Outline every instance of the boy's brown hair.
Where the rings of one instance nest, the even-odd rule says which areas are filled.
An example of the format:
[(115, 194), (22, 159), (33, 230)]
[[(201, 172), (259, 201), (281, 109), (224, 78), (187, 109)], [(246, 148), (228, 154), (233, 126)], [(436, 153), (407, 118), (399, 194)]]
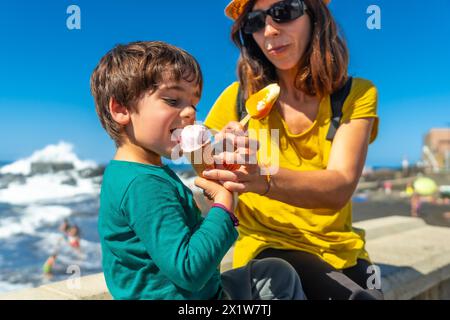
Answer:
[(141, 41), (116, 46), (105, 55), (101, 59), (91, 76), (90, 82), (91, 92), (95, 100), (96, 110), (103, 127), (115, 142), (116, 146), (120, 146), (122, 127), (112, 119), (109, 109), (110, 100), (114, 98), (119, 104), (135, 110), (137, 103), (144, 94), (156, 90), (162, 82), (171, 80), (176, 81), (184, 80), (198, 86), (201, 93), (203, 82), (201, 70), (195, 58), (184, 50), (160, 41)]
[[(311, 40), (303, 56), (298, 63), (298, 71), (294, 85), (297, 88), (312, 96), (317, 96), (321, 98), (332, 93), (343, 86), (346, 82), (349, 57), (348, 50), (344, 40), (339, 33), (337, 25), (327, 6), (323, 1), (311, 0), (304, 0), (307, 7), (306, 13), (310, 16), (312, 26), (311, 35)], [(231, 36), (233, 41), (241, 51), (238, 67), (238, 74), (243, 90), (243, 98), (247, 97), (270, 83), (278, 80), (274, 66), (265, 56), (254, 40), (252, 35), (244, 34), (241, 30), (245, 17), (252, 9), (257, 0), (251, 0), (245, 6), (243, 12), (235, 22), (232, 28)]]

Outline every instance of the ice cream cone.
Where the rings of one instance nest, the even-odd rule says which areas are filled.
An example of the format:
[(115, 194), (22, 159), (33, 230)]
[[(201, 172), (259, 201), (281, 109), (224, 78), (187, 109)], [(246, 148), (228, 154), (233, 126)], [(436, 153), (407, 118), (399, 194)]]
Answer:
[(183, 152), (184, 155), (188, 160), (191, 164), (194, 170), (198, 176), (202, 176), (202, 172), (205, 170), (214, 168), (214, 160), (212, 156), (213, 148), (211, 142), (209, 141), (198, 149), (190, 152)]
[(202, 172), (205, 170), (214, 168), (213, 149), (214, 149), (211, 143), (211, 135), (206, 127), (199, 125), (192, 125), (184, 128), (181, 134), (181, 147), (183, 151), (183, 154), (191, 164), (197, 175), (202, 176)]

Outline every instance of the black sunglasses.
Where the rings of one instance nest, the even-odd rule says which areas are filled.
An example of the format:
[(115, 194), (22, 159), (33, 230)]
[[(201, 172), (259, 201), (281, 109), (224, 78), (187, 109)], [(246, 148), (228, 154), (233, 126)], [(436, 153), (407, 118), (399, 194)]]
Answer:
[(243, 32), (247, 34), (251, 34), (256, 32), (264, 28), (265, 24), (266, 16), (268, 15), (277, 23), (283, 23), (291, 21), (296, 19), (302, 16), (306, 10), (306, 6), (303, 0), (285, 0), (276, 3), (266, 10), (257, 10), (249, 12), (246, 17), (243, 24)]

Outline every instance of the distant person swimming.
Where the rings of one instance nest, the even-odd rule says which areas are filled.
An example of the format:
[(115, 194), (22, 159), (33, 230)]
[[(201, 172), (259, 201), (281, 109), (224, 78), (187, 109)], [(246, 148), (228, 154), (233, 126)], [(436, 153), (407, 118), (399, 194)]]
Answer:
[(77, 250), (80, 250), (80, 230), (78, 226), (76, 225), (74, 225), (70, 227), (68, 231), (68, 237), (69, 245), (73, 248)]
[(57, 255), (58, 254), (52, 254), (46, 261), (43, 266), (43, 273), (45, 278), (50, 279), (53, 277), (53, 270), (56, 263)]
[(71, 226), (68, 220), (69, 219), (64, 219), (63, 223), (59, 226), (59, 231), (64, 235), (64, 239), (68, 240), (69, 229), (70, 231)]
[(80, 228), (75, 224), (71, 225), (68, 219), (64, 219), (63, 223), (60, 225), (59, 229), (63, 234), (63, 238), (59, 240), (58, 245), (61, 243), (61, 240), (64, 240), (68, 243), (71, 248), (76, 249), (79, 253), (80, 251)]

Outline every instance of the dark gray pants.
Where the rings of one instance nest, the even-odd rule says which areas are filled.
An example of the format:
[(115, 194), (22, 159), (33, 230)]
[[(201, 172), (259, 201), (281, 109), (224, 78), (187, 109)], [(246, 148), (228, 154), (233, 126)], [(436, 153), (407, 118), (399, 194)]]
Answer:
[(315, 255), (306, 252), (293, 250), (283, 250), (270, 248), (263, 251), (257, 256), (257, 260), (269, 257), (277, 257), (289, 262), (296, 270), (302, 281), (302, 286), (307, 299), (314, 300), (383, 300), (383, 295), (381, 289), (369, 289), (368, 284), (373, 273), (368, 272), (370, 263), (365, 260), (359, 259), (356, 266), (341, 270), (336, 269)]
[(305, 297), (300, 279), (295, 269), (288, 263), (284, 260), (276, 258), (268, 258), (259, 260), (251, 260), (246, 266), (226, 271), (221, 274), (222, 286), (225, 293), (225, 299), (236, 300), (304, 300)]

